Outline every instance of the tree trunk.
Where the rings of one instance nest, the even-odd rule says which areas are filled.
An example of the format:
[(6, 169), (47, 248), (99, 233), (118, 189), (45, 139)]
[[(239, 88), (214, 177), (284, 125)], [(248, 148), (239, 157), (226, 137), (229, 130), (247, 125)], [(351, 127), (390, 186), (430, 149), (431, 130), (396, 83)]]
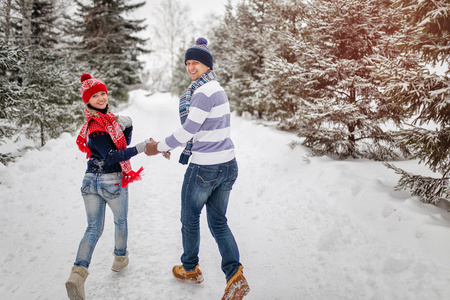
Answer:
[[(347, 125), (349, 132), (348, 140), (355, 144), (356, 139), (354, 133), (357, 127), (357, 122), (352, 122), (354, 123), (350, 123)], [(350, 93), (349, 102), (355, 104), (356, 106), (356, 91), (354, 87), (352, 86), (350, 89)]]
[(33, 4), (33, 0), (23, 0), (22, 5), (22, 15), (23, 19), (22, 24), (22, 39), (24, 47), (30, 46), (31, 44), (31, 21)]
[(41, 128), (41, 146), (43, 147), (45, 144), (45, 134), (44, 125), (42, 121), (40, 126)]
[(11, 21), (11, 0), (7, 0), (5, 6), (5, 31), (4, 42), (6, 46), (9, 42), (9, 37), (11, 25), (10, 23)]

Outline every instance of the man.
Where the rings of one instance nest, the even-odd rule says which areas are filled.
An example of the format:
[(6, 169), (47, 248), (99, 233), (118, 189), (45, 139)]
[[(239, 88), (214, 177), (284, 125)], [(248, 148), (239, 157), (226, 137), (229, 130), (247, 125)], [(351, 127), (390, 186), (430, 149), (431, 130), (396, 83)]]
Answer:
[(213, 58), (207, 46), (207, 39), (199, 38), (194, 46), (186, 51), (185, 58), (186, 69), (193, 82), (182, 95), (180, 102), (180, 117), (182, 126), (171, 135), (158, 143), (152, 140), (146, 147), (146, 155), (155, 155), (161, 152), (166, 153), (170, 150), (185, 144), (187, 144), (180, 157), (180, 163), (185, 164), (191, 160), (186, 172), (182, 188), (181, 204), (182, 240), (184, 252), (181, 257), (182, 265), (173, 267), (173, 274), (177, 279), (198, 284), (204, 280), (198, 265), (199, 261), (200, 227), (199, 222), (202, 209), (206, 206), (208, 225), (213, 236), (217, 242), (222, 259), (221, 267), (226, 276), (227, 284), (222, 300), (240, 300), (250, 291), (249, 286), (242, 272), (243, 268), (239, 261), (239, 251), (235, 240), (227, 224), (226, 212), (231, 189), (238, 175), (238, 170), (233, 143), (230, 138), (230, 109), (227, 95), (216, 79), (213, 69)]

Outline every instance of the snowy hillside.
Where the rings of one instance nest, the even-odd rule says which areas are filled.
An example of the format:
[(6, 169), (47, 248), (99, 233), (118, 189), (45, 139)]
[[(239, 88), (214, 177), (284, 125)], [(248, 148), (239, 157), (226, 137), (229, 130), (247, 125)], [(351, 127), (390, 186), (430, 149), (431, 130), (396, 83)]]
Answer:
[[(252, 289), (247, 300), (333, 300), (450, 299), (450, 215), (444, 202), (441, 207), (423, 204), (405, 191), (397, 193), (394, 188), (399, 177), (379, 162), (360, 160), (337, 161), (326, 157), (307, 157), (308, 150), (302, 147), (290, 148), (289, 143), (299, 138), (293, 135), (233, 115), (232, 120), (232, 137), (235, 143), (240, 174), (232, 193), (228, 213), (229, 224), (239, 245), (244, 272)], [(65, 134), (58, 139), (50, 141), (43, 149), (30, 151), (9, 166), (0, 165), (0, 189), (1, 199), (0, 238), (1, 267), (0, 294), (2, 299), (17, 300), (41, 299), (58, 300), (67, 298), (64, 283), (67, 279), (86, 225), (84, 207), (79, 190), (86, 165), (85, 155), (76, 148), (75, 135)], [(203, 214), (200, 265), (206, 281), (197, 287), (176, 281), (171, 274), (172, 266), (179, 263), (181, 253), (180, 190), (185, 167), (178, 163), (179, 149), (173, 151), (172, 160), (168, 162), (160, 156), (150, 157), (141, 154), (131, 160), (133, 168), (145, 167), (144, 180), (130, 184), (129, 237), (130, 265), (121, 274), (110, 271), (113, 258), (113, 229), (112, 214), (108, 209), (105, 230), (95, 250), (86, 287), (87, 299), (168, 300), (195, 299), (208, 300), (221, 298), (226, 283), (220, 268), (220, 256)], [(159, 140), (172, 132), (179, 124), (177, 99), (166, 94), (157, 94), (147, 97), (144, 91), (134, 91), (130, 106), (118, 114), (129, 115), (134, 121), (133, 145), (149, 137)], [(408, 160), (394, 163), (407, 171), (428, 172), (426, 168)]]

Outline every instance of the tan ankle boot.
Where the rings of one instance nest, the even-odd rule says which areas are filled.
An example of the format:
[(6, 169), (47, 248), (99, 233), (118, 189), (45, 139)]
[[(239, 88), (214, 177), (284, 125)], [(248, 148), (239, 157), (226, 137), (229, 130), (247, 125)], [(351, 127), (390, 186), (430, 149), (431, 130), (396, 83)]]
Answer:
[(79, 266), (74, 266), (73, 265), (71, 274), (69, 278), (65, 284), (67, 291), (68, 296), (70, 300), (85, 300), (85, 296), (84, 285), (86, 279), (88, 275), (88, 271), (86, 268)]
[(115, 272), (119, 272), (122, 270), (129, 264), (128, 251), (125, 252), (127, 253), (123, 256), (118, 256), (114, 255), (114, 261), (111, 270)]
[(234, 276), (228, 281), (225, 291), (224, 295), (221, 300), (240, 300), (249, 293), (250, 289), (246, 279), (245, 278), (242, 271), (243, 267), (244, 266), (240, 266), (238, 270)]
[(192, 282), (193, 283), (198, 284), (202, 283), (204, 279), (198, 265), (196, 266), (194, 270), (190, 271), (186, 271), (182, 265), (178, 265), (173, 267), (173, 276), (182, 281)]

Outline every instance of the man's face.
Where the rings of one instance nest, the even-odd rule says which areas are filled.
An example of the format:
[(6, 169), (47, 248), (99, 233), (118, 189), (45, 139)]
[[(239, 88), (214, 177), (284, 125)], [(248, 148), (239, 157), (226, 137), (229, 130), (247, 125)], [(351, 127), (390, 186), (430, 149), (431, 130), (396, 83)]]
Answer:
[(192, 81), (195, 81), (199, 79), (202, 75), (210, 70), (211, 69), (199, 61), (193, 60), (187, 60), (186, 63), (186, 69), (191, 78)]

